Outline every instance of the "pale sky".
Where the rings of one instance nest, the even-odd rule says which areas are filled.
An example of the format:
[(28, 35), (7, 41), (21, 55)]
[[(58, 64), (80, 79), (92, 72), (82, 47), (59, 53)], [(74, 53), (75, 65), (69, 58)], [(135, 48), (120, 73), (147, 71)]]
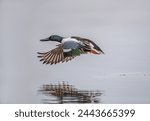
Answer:
[[(149, 91), (150, 87), (150, 11), (150, 0), (71, 0), (18, 0), (0, 0), (0, 53), (1, 57), (0, 62), (0, 103), (41, 103), (41, 98), (37, 91), (42, 84), (47, 84), (52, 83), (56, 84), (59, 82), (66, 81), (80, 89), (97, 90), (103, 90), (104, 92), (102, 99), (103, 103), (150, 103), (150, 95)], [(93, 41), (105, 52), (105, 55), (82, 55), (67, 63), (52, 65), (43, 65), (36, 56), (37, 56), (36, 52), (48, 51), (49, 50), (56, 47), (58, 43), (52, 42), (47, 42), (43, 43), (38, 40), (48, 37), (53, 34), (67, 37), (72, 36), (79, 36), (91, 39)], [(125, 76), (121, 76), (122, 73), (127, 75)]]

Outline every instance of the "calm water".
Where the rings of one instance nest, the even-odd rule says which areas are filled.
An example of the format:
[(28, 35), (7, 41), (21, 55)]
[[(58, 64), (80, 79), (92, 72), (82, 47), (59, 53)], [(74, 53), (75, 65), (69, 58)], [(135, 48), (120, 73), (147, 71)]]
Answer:
[[(49, 89), (50, 88), (50, 85), (47, 84), (48, 88), (47, 87), (47, 92), (45, 86), (42, 86), (43, 88), (41, 95), (43, 95), (41, 98), (41, 103), (105, 103), (150, 103), (150, 99), (149, 88), (150, 85), (145, 85), (150, 82), (149, 81), (150, 75), (145, 73), (122, 73), (118, 74), (114, 74), (105, 76), (95, 76), (92, 81), (89, 81), (83, 85), (75, 85), (77, 86), (70, 85), (72, 89), (73, 86), (72, 92), (74, 89), (77, 94), (77, 95), (67, 95), (67, 94), (63, 96), (58, 95), (54, 95), (53, 89), (53, 91)], [(59, 82), (58, 88), (59, 87), (63, 86), (63, 82), (61, 86)], [(57, 89), (57, 93), (61, 93), (58, 91), (62, 91)], [(78, 94), (82, 93), (79, 96)], [(84, 96), (82, 96), (83, 93)]]

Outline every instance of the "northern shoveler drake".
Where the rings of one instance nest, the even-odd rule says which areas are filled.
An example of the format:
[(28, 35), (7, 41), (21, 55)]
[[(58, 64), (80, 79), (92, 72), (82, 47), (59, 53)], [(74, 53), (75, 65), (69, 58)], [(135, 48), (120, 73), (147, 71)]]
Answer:
[(44, 41), (56, 41), (60, 43), (60, 44), (56, 46), (59, 46), (47, 52), (42, 52), (44, 53), (38, 52), (39, 56), (38, 57), (42, 59), (39, 61), (43, 61), (43, 64), (52, 64), (50, 65), (55, 64), (61, 62), (68, 62), (68, 61), (73, 59), (73, 58), (82, 54), (90, 53), (97, 54), (104, 54), (104, 52), (92, 41), (88, 39), (74, 36), (70, 37), (63, 37), (56, 35), (51, 35), (51, 36), (45, 39), (39, 40), (43, 42)]

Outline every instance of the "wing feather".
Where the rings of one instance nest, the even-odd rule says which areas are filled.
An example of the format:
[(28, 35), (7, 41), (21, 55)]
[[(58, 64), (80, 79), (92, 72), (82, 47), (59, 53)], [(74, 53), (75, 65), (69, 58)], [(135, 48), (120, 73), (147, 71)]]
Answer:
[[(67, 55), (65, 51), (64, 53), (64, 44), (59, 44), (58, 47), (55, 48), (47, 52), (42, 52), (44, 53), (38, 52), (39, 55), (38, 56), (43, 63), (44, 64), (51, 64), (49, 65), (56, 64), (61, 62), (64, 63), (62, 62), (67, 62), (71, 60), (77, 56), (81, 55), (80, 54), (76, 55), (72, 55), (69, 51)], [(81, 49), (81, 53), (84, 53), (82, 51)], [(70, 50), (73, 52), (73, 49)]]

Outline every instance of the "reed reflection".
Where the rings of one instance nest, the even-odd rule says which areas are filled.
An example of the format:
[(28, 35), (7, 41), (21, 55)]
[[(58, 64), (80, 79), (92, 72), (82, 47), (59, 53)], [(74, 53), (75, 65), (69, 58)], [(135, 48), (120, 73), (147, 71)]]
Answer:
[(62, 82), (62, 84), (58, 83), (60, 84), (49, 84), (43, 85), (39, 91), (43, 93), (42, 94), (46, 95), (49, 98), (45, 99), (42, 99), (42, 103), (53, 104), (57, 104), (74, 103), (101, 103), (100, 98), (100, 97), (102, 94), (103, 93), (99, 90), (92, 91), (86, 90), (80, 90), (76, 88), (72, 85), (69, 84), (65, 82)]

